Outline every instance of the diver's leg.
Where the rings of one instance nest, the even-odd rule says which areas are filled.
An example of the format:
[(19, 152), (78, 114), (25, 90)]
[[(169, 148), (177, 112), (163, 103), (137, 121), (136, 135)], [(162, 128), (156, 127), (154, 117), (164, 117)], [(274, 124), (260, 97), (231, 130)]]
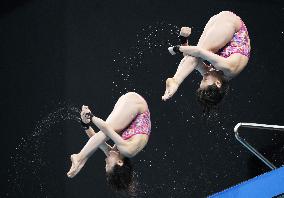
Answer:
[(228, 43), (230, 42), (233, 37), (234, 33), (238, 31), (239, 30), (241, 26), (241, 22), (240, 18), (231, 12), (227, 11), (223, 11), (216, 15), (211, 19), (209, 21), (201, 36), (197, 45), (198, 46), (202, 48), (213, 52), (217, 52), (218, 51), (222, 48)]
[(172, 78), (168, 78), (166, 81), (166, 89), (164, 95), (162, 96), (162, 100), (166, 101), (167, 100), (173, 96), (177, 90), (179, 86), (183, 81), (196, 67), (198, 63), (198, 59), (194, 57), (190, 56), (185, 56), (181, 61), (174, 76)]

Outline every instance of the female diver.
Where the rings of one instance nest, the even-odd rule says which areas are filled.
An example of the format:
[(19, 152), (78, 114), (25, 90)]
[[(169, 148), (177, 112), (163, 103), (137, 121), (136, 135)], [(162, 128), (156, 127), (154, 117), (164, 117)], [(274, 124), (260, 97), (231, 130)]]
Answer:
[[(198, 42), (197, 46), (188, 46), (188, 37), (191, 33), (191, 29), (187, 27), (181, 28), (180, 37), (181, 46), (169, 47), (170, 54), (183, 53), (184, 57), (181, 61), (175, 74), (172, 78), (168, 78), (166, 82), (166, 90), (161, 99), (165, 101), (170, 98), (171, 98), (185, 78), (195, 69), (204, 77), (201, 81), (200, 87), (197, 91), (198, 100), (203, 106), (205, 111), (218, 104), (224, 96), (228, 87), (228, 81), (238, 75), (247, 65), (250, 55), (250, 41), (247, 29), (241, 18), (235, 14), (229, 11), (224, 11), (210, 18), (204, 29), (202, 34)], [(211, 63), (208, 66), (204, 61)]]
[[(78, 173), (92, 154), (99, 148), (105, 153), (106, 157), (105, 162), (106, 178), (109, 185), (116, 190), (127, 190), (131, 187), (133, 175), (133, 169), (129, 159), (137, 155), (147, 144), (151, 130), (150, 114), (147, 103), (138, 93), (130, 92), (119, 98), (114, 107), (111, 113), (105, 121), (93, 115), (87, 106), (82, 106), (81, 118), (81, 122), (90, 139), (79, 153), (71, 155), (72, 166), (67, 174), (68, 177), (72, 178)], [(96, 133), (90, 126), (91, 121), (101, 130)], [(111, 147), (105, 142), (110, 138), (115, 144), (115, 146)]]

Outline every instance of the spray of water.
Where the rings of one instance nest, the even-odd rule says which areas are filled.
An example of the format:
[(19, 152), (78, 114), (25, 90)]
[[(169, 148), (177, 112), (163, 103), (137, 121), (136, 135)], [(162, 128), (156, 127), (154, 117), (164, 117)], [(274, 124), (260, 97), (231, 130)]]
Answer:
[[(71, 120), (75, 122), (80, 122), (79, 115), (80, 109), (72, 105), (60, 103), (59, 107), (54, 111), (48, 114), (38, 121), (35, 126), (33, 131), (26, 136), (21, 138), (19, 143), (14, 152), (10, 157), (11, 167), (8, 171), (8, 183), (10, 187), (8, 192), (6, 194), (7, 197), (16, 197), (23, 196), (28, 190), (30, 194), (40, 195), (42, 197), (48, 197), (48, 194), (52, 194), (47, 192), (49, 190), (47, 186), (48, 178), (43, 177), (43, 175), (48, 175), (48, 170), (50, 169), (48, 160), (45, 160), (44, 154), (45, 147), (49, 140), (49, 134), (51, 131), (59, 134), (56, 135), (62, 135), (62, 132), (57, 131), (59, 127), (54, 128), (63, 124), (63, 122), (67, 120)], [(27, 178), (32, 179), (32, 181), (27, 181)], [(31, 186), (31, 184), (37, 184), (37, 186)], [(53, 181), (55, 180), (53, 177)]]
[[(175, 25), (163, 22), (157, 22), (153, 24), (141, 27), (139, 31), (132, 37), (136, 37), (136, 42), (132, 43), (128, 49), (120, 49), (115, 55), (114, 53), (113, 67), (110, 72), (116, 71), (115, 76), (112, 77), (113, 81), (113, 85), (112, 90), (116, 95), (120, 95), (128, 91), (136, 91), (138, 82), (137, 80), (141, 79), (140, 73), (146, 74), (143, 79), (152, 79), (156, 78), (161, 75), (154, 72), (157, 70), (153, 68), (153, 58), (158, 59), (157, 56), (162, 56), (168, 53), (167, 48), (172, 45), (176, 44), (179, 28)], [(145, 96), (153, 94), (153, 90), (145, 89), (149, 86), (140, 87), (140, 92), (143, 92)]]

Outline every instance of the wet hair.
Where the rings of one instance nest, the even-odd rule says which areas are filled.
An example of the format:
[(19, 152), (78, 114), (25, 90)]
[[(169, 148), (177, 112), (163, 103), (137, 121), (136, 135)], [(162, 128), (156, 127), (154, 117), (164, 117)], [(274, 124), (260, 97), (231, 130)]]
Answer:
[(133, 182), (133, 167), (129, 158), (125, 157), (123, 160), (123, 165), (121, 166), (117, 164), (114, 166), (112, 171), (106, 173), (106, 179), (108, 184), (113, 190), (118, 191), (129, 191)]
[(224, 80), (222, 80), (222, 84), (220, 88), (218, 88), (216, 84), (209, 85), (206, 89), (198, 89), (196, 94), (198, 102), (202, 105), (203, 109), (203, 113), (208, 114), (216, 105), (220, 103), (223, 98), (226, 94), (229, 88), (228, 82)]

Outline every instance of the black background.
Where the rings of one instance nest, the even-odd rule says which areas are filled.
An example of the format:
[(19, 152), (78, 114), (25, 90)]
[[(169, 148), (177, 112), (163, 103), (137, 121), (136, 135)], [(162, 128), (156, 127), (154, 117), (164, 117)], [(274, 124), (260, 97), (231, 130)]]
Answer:
[[(89, 105), (95, 114), (105, 119), (110, 112), (119, 96), (128, 91), (135, 91), (145, 97), (149, 105), (152, 118), (152, 134), (147, 147), (133, 161), (136, 169), (137, 197), (204, 197), (246, 180), (269, 170), (238, 143), (234, 138), (233, 127), (239, 122), (251, 122), (283, 125), (283, 79), (284, 5), (279, 1), (239, 1), (235, 0), (167, 1), (140, 1), (50, 0), (35, 0), (17, 1), (1, 1), (0, 30), (1, 110), (1, 197), (113, 197), (117, 196), (106, 187), (104, 175), (104, 157), (101, 151), (96, 152), (77, 177), (71, 180), (65, 177), (70, 165), (69, 155), (80, 150), (87, 139), (73, 115), (79, 116), (77, 108), (84, 104)], [(192, 27), (191, 43), (196, 44), (204, 26), (211, 16), (223, 10), (230, 10), (242, 17), (248, 28), (251, 40), (252, 50), (250, 62), (245, 70), (231, 82), (231, 91), (216, 113), (207, 119), (203, 118), (195, 97), (195, 91), (201, 77), (195, 73), (185, 80), (177, 93), (170, 101), (162, 102), (161, 97), (164, 91), (164, 80), (174, 74), (180, 57), (170, 56), (167, 51), (168, 45), (177, 43), (176, 36), (180, 27), (185, 25)], [(284, 136), (278, 133), (249, 130), (242, 130), (245, 137), (279, 167), (283, 164), (284, 148), (283, 149)]]

